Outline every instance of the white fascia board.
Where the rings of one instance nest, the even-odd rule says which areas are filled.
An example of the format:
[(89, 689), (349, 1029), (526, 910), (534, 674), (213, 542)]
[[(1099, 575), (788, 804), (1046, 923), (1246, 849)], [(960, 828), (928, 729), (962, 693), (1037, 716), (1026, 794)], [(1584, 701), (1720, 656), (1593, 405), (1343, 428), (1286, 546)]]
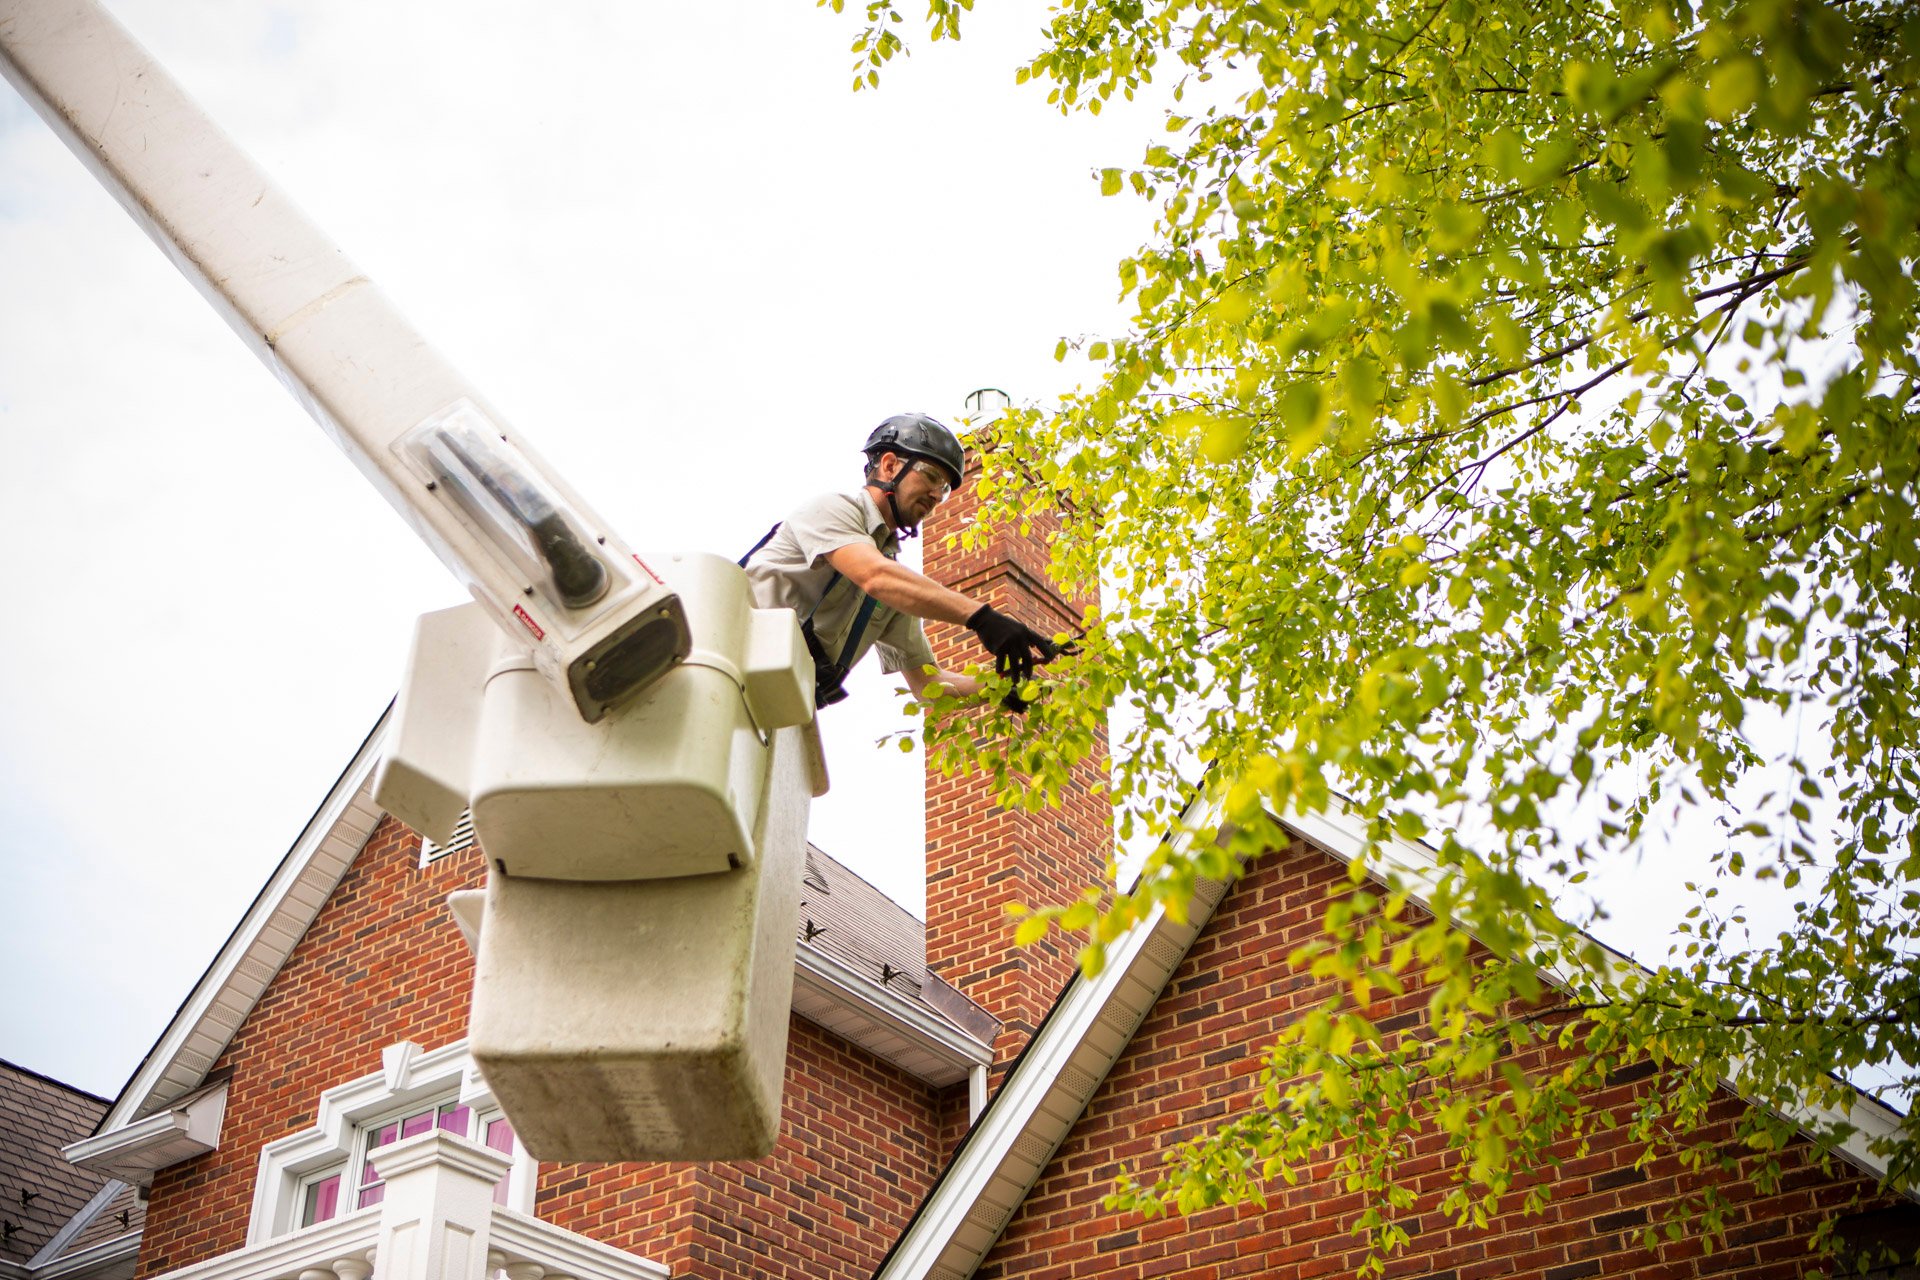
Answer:
[[(158, 1102), (163, 1103), (195, 1086), (205, 1071), (175, 1071), (177, 1062), (195, 1039), (224, 1047), (285, 960), (377, 824), (382, 812), (372, 802), (368, 788), (390, 717), (390, 710), (384, 713), (202, 977), (95, 1130), (102, 1137), (127, 1126)], [(316, 863), (325, 860), (325, 885), (310, 909), (291, 902), (292, 894)]]
[[(963, 1150), (913, 1218), (875, 1280), (913, 1280), (938, 1274), (971, 1274), (1002, 1231), (1013, 1209), (999, 1204), (1011, 1188), (1013, 1208), (1023, 1200), (1132, 1036), (1121, 1036), (1115, 1049), (1090, 1060), (1086, 1049), (1091, 1034), (1111, 1010), (1119, 1010), (1123, 1024), (1134, 1027), (1152, 1006), (1223, 896), (1225, 886), (1207, 883), (1197, 892), (1186, 925), (1176, 925), (1160, 905), (1108, 948), (1107, 963), (1097, 979), (1076, 975), (967, 1139)], [(1148, 960), (1146, 954), (1156, 939), (1171, 943), (1175, 953), (1160, 974), (1161, 960)], [(990, 1201), (985, 1193), (997, 1186), (1003, 1194)], [(1180, 837), (1183, 844), (1194, 838), (1191, 825)], [(1130, 1000), (1123, 995), (1130, 986), (1138, 993)]]
[[(1845, 1111), (1807, 1102), (1781, 1109), (1786, 1118), (1802, 1125), (1821, 1124), (1830, 1126), (1841, 1123), (1851, 1126), (1852, 1131), (1846, 1139), (1836, 1145), (1835, 1150), (1846, 1161), (1877, 1180), (1885, 1179), (1886, 1161), (1871, 1151), (1870, 1143), (1895, 1137), (1905, 1118), (1897, 1110), (1856, 1088), (1853, 1101)], [(1734, 1060), (1734, 1070), (1720, 1082), (1730, 1091), (1744, 1098), (1740, 1083), (1746, 1059), (1741, 1057)], [(1920, 1183), (1901, 1190), (1908, 1199), (1920, 1202)]]
[(956, 1069), (962, 1075), (993, 1060), (992, 1047), (924, 1007), (877, 982), (851, 966), (810, 946), (796, 946), (795, 988), (805, 985), (835, 1004), (855, 1010)]

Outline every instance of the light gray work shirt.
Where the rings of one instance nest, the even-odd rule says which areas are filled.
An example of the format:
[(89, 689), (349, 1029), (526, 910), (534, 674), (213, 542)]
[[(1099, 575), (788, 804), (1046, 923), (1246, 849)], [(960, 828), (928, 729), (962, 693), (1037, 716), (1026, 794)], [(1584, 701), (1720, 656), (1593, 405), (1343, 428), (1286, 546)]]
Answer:
[[(816, 635), (828, 657), (837, 662), (865, 594), (844, 577), (836, 578), (827, 556), (840, 548), (866, 541), (890, 559), (898, 558), (899, 541), (864, 487), (852, 494), (827, 494), (810, 500), (787, 517), (770, 539), (749, 558), (746, 567), (756, 607), (791, 607), (803, 622), (811, 613)], [(847, 667), (852, 668), (870, 648), (879, 648), (883, 670), (891, 673), (935, 664), (921, 620), (877, 602)]]

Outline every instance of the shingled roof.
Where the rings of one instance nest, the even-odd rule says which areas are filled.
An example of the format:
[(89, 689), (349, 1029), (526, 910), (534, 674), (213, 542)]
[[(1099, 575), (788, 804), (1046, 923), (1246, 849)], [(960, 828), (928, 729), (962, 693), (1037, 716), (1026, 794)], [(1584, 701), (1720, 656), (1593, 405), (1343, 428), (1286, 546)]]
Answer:
[(107, 1100), (0, 1059), (0, 1275), (21, 1276), (94, 1247), (137, 1236), (144, 1222), (144, 1208), (131, 1187), (96, 1173), (67, 1164), (59, 1148), (91, 1132), (109, 1107)]
[(925, 924), (865, 879), (810, 843), (807, 850), (796, 939), (798, 946), (833, 958), (972, 1036), (990, 1044), (1000, 1026), (991, 1014), (927, 968)]

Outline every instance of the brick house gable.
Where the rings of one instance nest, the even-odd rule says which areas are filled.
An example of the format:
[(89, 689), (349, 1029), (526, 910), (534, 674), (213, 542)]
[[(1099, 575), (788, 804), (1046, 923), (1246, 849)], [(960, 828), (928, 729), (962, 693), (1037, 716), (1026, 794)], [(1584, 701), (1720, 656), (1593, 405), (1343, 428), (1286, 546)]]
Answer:
[[(1126, 1168), (1151, 1175), (1163, 1154), (1230, 1117), (1256, 1096), (1266, 1048), (1287, 1023), (1331, 994), (1332, 986), (1288, 965), (1288, 953), (1317, 934), (1324, 904), (1351, 887), (1346, 859), (1359, 842), (1328, 820), (1312, 820), (1315, 836), (1262, 856), (1231, 886), (1208, 885), (1183, 926), (1158, 913), (1114, 952), (1112, 972), (1071, 984), (879, 1273), (880, 1280), (1117, 1277), (1336, 1276), (1354, 1274), (1363, 1254), (1350, 1229), (1364, 1207), (1357, 1196), (1325, 1181), (1330, 1161), (1293, 1188), (1275, 1182), (1267, 1207), (1248, 1204), (1150, 1220), (1106, 1210), (1101, 1202)], [(1560, 1168), (1523, 1178), (1486, 1229), (1456, 1227), (1437, 1208), (1447, 1186), (1445, 1155), (1437, 1139), (1411, 1157), (1421, 1199), (1403, 1221), (1413, 1243), (1389, 1265), (1388, 1278), (1567, 1280), (1621, 1276), (1658, 1278), (1734, 1276), (1771, 1280), (1819, 1271), (1808, 1242), (1822, 1219), (1851, 1214), (1851, 1239), (1896, 1239), (1920, 1226), (1920, 1205), (1875, 1194), (1880, 1168), (1862, 1154), (1823, 1162), (1804, 1140), (1787, 1150), (1783, 1187), (1763, 1198), (1745, 1178), (1756, 1157), (1736, 1149), (1739, 1171), (1720, 1175), (1684, 1171), (1670, 1155), (1641, 1168), (1622, 1128), (1594, 1135), (1585, 1154), (1563, 1143)], [(1637, 1238), (1682, 1191), (1697, 1191), (1712, 1180), (1730, 1200), (1726, 1249), (1709, 1252), (1696, 1233), (1646, 1249)], [(1659, 1078), (1645, 1068), (1622, 1072), (1594, 1102), (1623, 1119)], [(1366, 1012), (1377, 1025), (1420, 1018), (1428, 992), (1414, 982), (1403, 997), (1381, 1000)], [(1886, 1132), (1899, 1117), (1863, 1096), (1850, 1117), (1864, 1132)], [(1725, 1090), (1708, 1133), (1730, 1136), (1744, 1101)], [(1555, 1182), (1553, 1203), (1537, 1217), (1520, 1212), (1522, 1195), (1541, 1179)], [(1404, 845), (1387, 853), (1418, 883), (1422, 855)]]

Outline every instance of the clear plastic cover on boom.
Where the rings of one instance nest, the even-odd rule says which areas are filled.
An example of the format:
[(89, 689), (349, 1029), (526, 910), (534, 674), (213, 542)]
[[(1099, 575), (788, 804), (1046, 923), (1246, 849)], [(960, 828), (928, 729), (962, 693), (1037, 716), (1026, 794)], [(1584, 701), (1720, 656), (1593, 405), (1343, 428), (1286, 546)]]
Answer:
[(549, 605), (572, 613), (588, 609), (605, 599), (619, 572), (567, 504), (528, 461), (475, 407), (464, 403), (419, 425), (404, 441), (404, 449), (429, 476), (429, 483), (453, 501), (473, 526), (515, 566)]

